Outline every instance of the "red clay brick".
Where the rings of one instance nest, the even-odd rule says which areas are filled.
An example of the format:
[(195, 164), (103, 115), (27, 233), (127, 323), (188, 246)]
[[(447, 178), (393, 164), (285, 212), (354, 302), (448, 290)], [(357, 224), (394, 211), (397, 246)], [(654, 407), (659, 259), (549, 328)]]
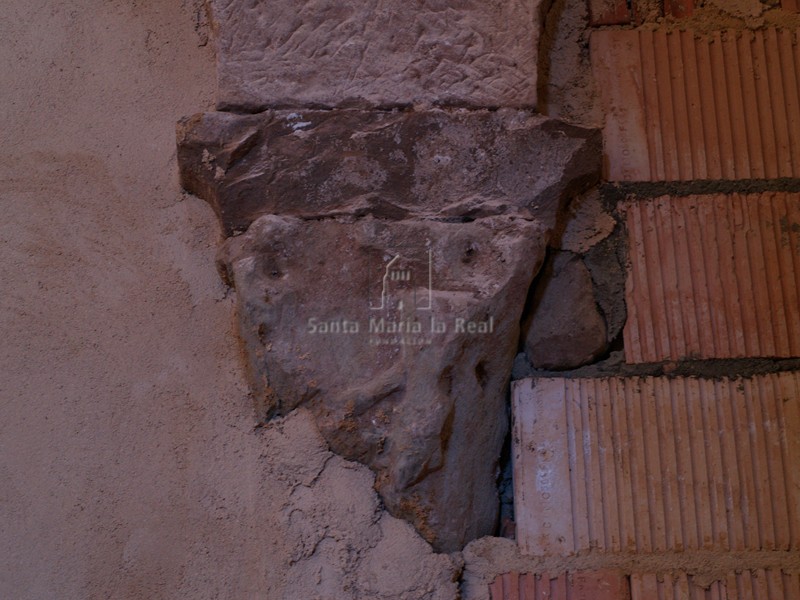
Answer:
[(509, 573), (498, 576), (490, 586), (491, 600), (630, 600), (630, 592), (627, 577), (616, 571), (604, 570), (606, 571), (587, 571), (555, 575)]
[(646, 378), (576, 379), (529, 379), (513, 384), (514, 427), (514, 475), (517, 540), (523, 553), (568, 555), (582, 551), (651, 553), (698, 550), (729, 551), (800, 550), (800, 426), (800, 373), (780, 373), (746, 379)]
[(765, 570), (761, 569), (732, 573), (719, 580), (709, 583), (706, 577), (698, 578), (682, 573), (650, 574), (632, 574), (630, 583), (632, 600), (655, 600), (663, 597), (673, 600), (797, 600), (800, 596), (800, 575), (783, 573), (779, 570)]
[(642, 71), (639, 56), (639, 32), (626, 30), (594, 31), (591, 35), (591, 60), (596, 83), (599, 89), (609, 87), (600, 94), (607, 114), (604, 130), (604, 172), (607, 179), (623, 181), (645, 181), (651, 179), (650, 160), (647, 147), (644, 105)]
[[(800, 56), (796, 30), (767, 29), (758, 31), (718, 32), (702, 36), (690, 31), (642, 31), (605, 30), (592, 32), (591, 45), (593, 69), (606, 113), (604, 136), (606, 177), (612, 181), (661, 181), (800, 177), (800, 86), (798, 80)], [(680, 0), (680, 6), (692, 4), (687, 0)]]
[(589, 10), (590, 24), (594, 26), (624, 24), (631, 22), (631, 15), (628, 6), (627, 0), (589, 0)]
[(626, 360), (630, 363), (653, 362), (691, 358), (800, 357), (800, 194), (767, 193), (747, 195), (692, 196), (680, 198), (663, 197), (650, 201), (632, 201), (627, 208), (630, 264), (626, 288), (628, 318), (624, 332)]

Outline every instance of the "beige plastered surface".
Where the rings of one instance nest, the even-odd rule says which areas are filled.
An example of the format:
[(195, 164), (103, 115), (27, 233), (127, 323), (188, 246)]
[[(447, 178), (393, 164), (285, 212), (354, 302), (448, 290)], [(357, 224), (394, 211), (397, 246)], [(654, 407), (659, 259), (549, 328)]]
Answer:
[(350, 598), (349, 592), (389, 598), (454, 598), (450, 559), (433, 555), (408, 525), (390, 518), (380, 509), (368, 471), (330, 455), (307, 415), (296, 414), (270, 428), (257, 428), (242, 374), (233, 327), (233, 300), (213, 268), (219, 230), (210, 208), (180, 191), (176, 176), (174, 124), (182, 116), (210, 108), (213, 100), (213, 56), (190, 0), (7, 0), (0, 23), (0, 357), (0, 599)]

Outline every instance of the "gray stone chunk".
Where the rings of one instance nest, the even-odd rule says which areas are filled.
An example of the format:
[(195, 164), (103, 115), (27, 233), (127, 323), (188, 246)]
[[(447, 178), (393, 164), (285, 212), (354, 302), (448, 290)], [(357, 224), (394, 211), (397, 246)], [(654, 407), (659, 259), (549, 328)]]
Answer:
[(417, 0), (210, 0), (212, 23), (217, 50), (218, 109), (254, 112), (268, 108), (303, 106), (324, 108), (350, 106), (383, 107), (418, 104), (432, 104), (481, 107), (535, 107), (536, 101), (539, 32), (541, 27), (540, 0)]
[(596, 245), (583, 257), (584, 263), (589, 270), (594, 284), (596, 300), (604, 315), (608, 331), (608, 339), (611, 344), (621, 333), (627, 319), (627, 310), (625, 296), (625, 286), (628, 260), (627, 251), (627, 239), (622, 227), (618, 226), (611, 235)]
[(560, 252), (548, 261), (536, 286), (531, 309), (523, 327), (523, 335), (525, 339), (525, 351), (532, 365), (537, 369), (560, 370), (576, 368), (594, 361), (607, 351), (608, 345), (606, 323), (596, 303), (591, 275), (581, 259), (567, 252)]
[(308, 217), (369, 214), (386, 219), (403, 219), (410, 215), (470, 219), (503, 214), (535, 219), (550, 229), (567, 200), (599, 180), (601, 153), (598, 131), (578, 128), (520, 110), (395, 112), (351, 110), (268, 111), (257, 115), (208, 113), (186, 118), (178, 125), (178, 158), (183, 186), (211, 203), (220, 218), (226, 235), (244, 231), (255, 219), (267, 213)]
[(519, 324), (528, 288), (543, 259), (547, 238), (538, 223), (504, 216), (457, 224), (420, 220), (388, 222), (368, 217), (347, 222), (330, 219), (306, 221), (290, 217), (265, 216), (255, 221), (246, 234), (228, 239), (220, 253), (221, 268), (237, 290), (239, 320), (250, 378), (260, 418), (267, 419), (303, 405), (313, 412), (322, 433), (335, 452), (370, 466), (376, 474), (376, 486), (390, 512), (411, 522), (437, 550), (460, 550), (465, 542), (494, 531), (498, 507), (496, 480), (497, 462), (506, 432), (505, 392), (519, 338)]

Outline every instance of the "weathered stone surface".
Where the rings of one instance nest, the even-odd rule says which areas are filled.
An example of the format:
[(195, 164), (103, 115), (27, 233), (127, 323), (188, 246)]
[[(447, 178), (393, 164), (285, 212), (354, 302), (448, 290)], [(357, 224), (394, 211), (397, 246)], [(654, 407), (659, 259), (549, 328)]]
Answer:
[(565, 201), (599, 179), (601, 153), (599, 132), (568, 125), (520, 110), (396, 112), (351, 110), (311, 111), (269, 111), (255, 115), (205, 113), (182, 120), (178, 127), (178, 158), (183, 186), (212, 203), (227, 235), (243, 231), (262, 214), (278, 214), (316, 217), (343, 214), (366, 214), (398, 220), (410, 214), (462, 218), (503, 214), (534, 218), (552, 228)]
[(583, 257), (584, 263), (589, 270), (594, 286), (595, 298), (603, 314), (607, 329), (607, 338), (610, 344), (620, 336), (627, 319), (627, 309), (625, 295), (625, 288), (628, 261), (627, 238), (622, 227), (618, 225), (612, 234), (591, 248)]
[(525, 339), (525, 351), (533, 366), (539, 369), (560, 370), (574, 368), (590, 363), (604, 353), (608, 346), (606, 324), (596, 304), (591, 276), (583, 262), (571, 253), (563, 252), (555, 254), (545, 267), (535, 291), (531, 309), (523, 327), (523, 335)]
[(543, 259), (547, 236), (538, 223), (507, 217), (489, 217), (465, 224), (418, 220), (388, 222), (367, 217), (349, 221), (330, 219), (304, 221), (293, 217), (263, 216), (243, 235), (228, 239), (221, 251), (220, 261), (225, 277), (236, 286), (240, 324), (252, 386), (261, 418), (283, 414), (301, 405), (310, 408), (333, 451), (369, 465), (377, 474), (376, 485), (391, 513), (409, 520), (438, 550), (459, 550), (465, 542), (494, 531), (498, 505), (496, 481), (497, 462), (506, 432), (505, 393), (519, 336), (519, 321), (529, 286)]
[(540, 0), (423, 0), (411, 4), (401, 0), (210, 0), (217, 51), (219, 109), (257, 111), (271, 107), (300, 106), (330, 107), (353, 106), (392, 106), (418, 104), (533, 107), (536, 103), (538, 40), (541, 21)]
[(595, 188), (573, 199), (570, 203), (565, 213), (563, 222), (554, 234), (554, 239), (551, 245), (558, 248), (578, 254), (584, 254), (611, 235), (617, 224), (616, 219), (607, 211), (603, 205), (599, 190)]

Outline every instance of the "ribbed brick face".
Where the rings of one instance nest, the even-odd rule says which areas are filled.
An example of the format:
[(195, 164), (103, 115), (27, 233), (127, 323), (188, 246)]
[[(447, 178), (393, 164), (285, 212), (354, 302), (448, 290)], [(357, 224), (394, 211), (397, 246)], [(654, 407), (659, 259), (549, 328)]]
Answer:
[(626, 360), (631, 363), (652, 362), (689, 358), (800, 357), (800, 194), (766, 193), (748, 195), (664, 197), (649, 201), (633, 201), (627, 208), (630, 266), (626, 289), (628, 317), (624, 332)]
[[(664, 363), (665, 374), (673, 362), (690, 361), (698, 371), (730, 365), (730, 374), (746, 363), (724, 360), (800, 358), (800, 194), (783, 192), (651, 197), (653, 189), (713, 190), (720, 189), (766, 189), (759, 181), (800, 179), (800, 33), (795, 22), (786, 29), (760, 27), (700, 33), (691, 29), (714, 11), (769, 12), (765, 19), (800, 10), (799, 0), (731, 3), (664, 0), (660, 3), (589, 0), (590, 26), (653, 24), (640, 29), (595, 29), (591, 35), (591, 61), (604, 115), (604, 177), (611, 182), (628, 182), (624, 189), (641, 191), (624, 203), (629, 256), (626, 290), (625, 360), (629, 365)], [(747, 377), (669, 377), (545, 378), (516, 381), (512, 389), (516, 536), (522, 553), (533, 557), (560, 556), (580, 564), (589, 555), (593, 565), (627, 565), (626, 590), (632, 600), (800, 600), (800, 372), (780, 372)], [(493, 599), (520, 597), (508, 594), (508, 574)], [(685, 30), (666, 26), (661, 16), (676, 24), (684, 18)], [(635, 186), (647, 182), (686, 182), (679, 185)]]
[(631, 600), (658, 600), (662, 598), (672, 600), (795, 600), (800, 598), (800, 575), (784, 573), (779, 570), (765, 570), (761, 569), (730, 573), (726, 576), (709, 584), (707, 575), (697, 579), (684, 573), (668, 574), (635, 574), (631, 576)]
[(767, 29), (758, 31), (716, 32), (707, 36), (688, 31), (653, 31), (609, 30), (593, 32), (591, 40), (592, 63), (607, 116), (605, 130), (605, 176), (612, 181), (650, 181), (756, 179), (800, 176), (800, 51), (796, 30)]
[(616, 571), (587, 571), (575, 573), (562, 573), (558, 575), (507, 573), (497, 577), (490, 587), (490, 600), (630, 600), (628, 578)]
[(523, 552), (531, 555), (554, 554), (567, 555), (582, 551), (651, 553), (698, 550), (733, 551), (800, 550), (800, 377), (800, 373), (783, 373), (736, 380), (708, 380), (687, 378), (532, 379), (516, 382), (513, 391), (514, 415), (514, 478), (518, 544)]

